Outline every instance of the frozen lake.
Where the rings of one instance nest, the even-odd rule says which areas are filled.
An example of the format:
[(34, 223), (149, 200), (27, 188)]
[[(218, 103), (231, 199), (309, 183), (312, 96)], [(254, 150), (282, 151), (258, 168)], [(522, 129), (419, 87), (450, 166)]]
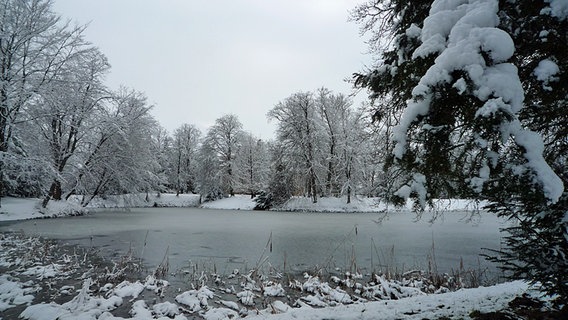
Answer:
[[(193, 263), (214, 264), (219, 272), (255, 267), (259, 260), (265, 261), (263, 266), (271, 265), (280, 270), (301, 272), (316, 267), (332, 270), (339, 268), (348, 270), (355, 265), (362, 272), (378, 271), (388, 266), (402, 272), (417, 268), (428, 270), (428, 261), (435, 261), (438, 272), (449, 272), (459, 268), (461, 259), (466, 269), (488, 268), (490, 277), (496, 277), (498, 273), (495, 268), (479, 256), (483, 248), (499, 249), (501, 238), (499, 228), (504, 226), (495, 216), (483, 213), (473, 222), (465, 222), (467, 214), (458, 212), (445, 213), (442, 219), (429, 225), (427, 215), (420, 222), (414, 222), (415, 214), (403, 213), (392, 213), (381, 223), (376, 223), (382, 214), (307, 213), (271, 212), (183, 208), (146, 208), (127, 211), (103, 211), (80, 217), (75, 217), (0, 223), (0, 231), (22, 231), (27, 234), (62, 240), (69, 243), (100, 248), (104, 255), (121, 255), (132, 249), (135, 256), (142, 256), (147, 266), (151, 268), (159, 264), (167, 253), (171, 270), (178, 270)], [(435, 259), (430, 259), (433, 251)]]

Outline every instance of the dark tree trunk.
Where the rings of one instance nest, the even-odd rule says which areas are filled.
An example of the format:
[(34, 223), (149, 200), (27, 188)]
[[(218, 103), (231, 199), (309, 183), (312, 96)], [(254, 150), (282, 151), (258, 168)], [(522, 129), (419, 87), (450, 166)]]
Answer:
[(62, 198), (62, 193), (61, 182), (58, 180), (54, 180), (51, 185), (50, 188), (48, 195), (45, 197), (42, 203), (42, 207), (45, 208), (51, 199), (56, 200), (61, 200)]

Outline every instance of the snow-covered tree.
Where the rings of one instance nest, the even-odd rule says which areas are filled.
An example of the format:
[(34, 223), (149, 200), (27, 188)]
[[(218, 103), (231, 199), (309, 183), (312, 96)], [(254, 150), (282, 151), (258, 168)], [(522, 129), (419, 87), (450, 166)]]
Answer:
[[(75, 194), (83, 196), (82, 204), (86, 205), (96, 196), (155, 190), (160, 190), (160, 180), (156, 173), (160, 171), (156, 154), (153, 147), (153, 128), (157, 125), (149, 111), (145, 98), (141, 93), (131, 90), (122, 89), (115, 93), (107, 92), (109, 96), (96, 101), (96, 105), (90, 108), (87, 113), (68, 112), (67, 117), (61, 117), (65, 122), (57, 122), (65, 138), (56, 140), (58, 146), (59, 140), (70, 141), (74, 146), (67, 153), (53, 153), (53, 143), (49, 144), (47, 159), (61, 159), (52, 155), (63, 154), (66, 160), (61, 172), (56, 172), (53, 182), (57, 180), (61, 198), (66, 199)], [(44, 206), (51, 199), (60, 200), (50, 194), (44, 199)], [(52, 127), (48, 125), (44, 128), (36, 126), (49, 134)], [(71, 124), (66, 121), (74, 118), (82, 120)], [(60, 163), (52, 160), (45, 161), (49, 163)], [(55, 172), (59, 168), (52, 168)], [(44, 138), (50, 140), (50, 136)], [(69, 126), (75, 129), (70, 130)]]
[(340, 191), (339, 183), (338, 167), (340, 155), (339, 147), (340, 141), (340, 134), (342, 121), (346, 116), (349, 110), (350, 103), (346, 97), (341, 94), (335, 95), (329, 90), (325, 88), (320, 88), (316, 93), (315, 100), (321, 121), (322, 128), (320, 128), (325, 137), (326, 147), (321, 149), (327, 150), (322, 152), (326, 164), (325, 185), (324, 194), (327, 196), (338, 195)]
[(225, 194), (233, 196), (234, 195), (235, 175), (234, 171), (235, 167), (235, 160), (239, 145), (239, 137), (242, 131), (242, 125), (237, 116), (233, 114), (228, 114), (217, 119), (212, 127), (209, 128), (206, 139), (213, 150), (217, 153), (220, 162), (222, 185), (222, 189)]
[(361, 112), (352, 112), (348, 108), (340, 119), (339, 143), (338, 147), (339, 153), (338, 169), (340, 172), (339, 179), (341, 187), (341, 194), (347, 197), (346, 203), (351, 203), (351, 199), (355, 192), (365, 190), (364, 176), (366, 168), (365, 163), (373, 149), (372, 141), (370, 137), (363, 127), (364, 126), (363, 115)]
[(96, 196), (108, 194), (120, 194), (142, 192), (147, 192), (160, 189), (160, 180), (156, 173), (160, 170), (156, 155), (152, 147), (152, 128), (156, 125), (156, 121), (149, 113), (151, 107), (147, 105), (145, 96), (141, 93), (133, 90), (122, 89), (115, 93), (111, 103), (106, 104), (104, 111), (99, 115), (97, 125), (92, 132), (91, 143), (85, 145), (85, 152), (80, 167), (77, 183), (78, 189), (84, 197), (82, 204), (87, 205), (90, 200)]
[(56, 79), (66, 66), (68, 62), (88, 48), (82, 37), (84, 27), (72, 27), (67, 23), (62, 23), (59, 16), (52, 11), (52, 2), (48, 0), (32, 0), (28, 1), (12, 0), (1, 0), (0, 5), (0, 173), (0, 196), (4, 194), (3, 187), (7, 176), (15, 176), (18, 172), (8, 172), (12, 164), (3, 165), (5, 161), (14, 160), (19, 162), (23, 161), (22, 144), (14, 135), (17, 123), (28, 120), (24, 112), (28, 104), (36, 100), (39, 91)]
[(242, 133), (239, 138), (240, 142), (235, 164), (236, 183), (236, 187), (240, 192), (250, 194), (253, 199), (259, 191), (266, 189), (270, 168), (270, 164), (267, 143), (249, 133)]
[(568, 163), (568, 114), (565, 109), (568, 102), (568, 60), (565, 55), (568, 50), (568, 1), (546, 1), (501, 3), (499, 15), (501, 20), (500, 27), (510, 35), (515, 45), (515, 52), (511, 60), (517, 66), (525, 96), (524, 107), (519, 113), (519, 118), (522, 124), (531, 130), (540, 134), (544, 143), (544, 148), (540, 150), (549, 164), (562, 181), (565, 188), (557, 203), (534, 197), (523, 188), (516, 190), (513, 197), (501, 194), (493, 209), (503, 215), (514, 217), (518, 225), (508, 229), (510, 236), (506, 238), (507, 248), (504, 252), (499, 252), (498, 261), (504, 263), (506, 268), (517, 278), (525, 278), (541, 283), (548, 293), (557, 294), (557, 301), (566, 307), (568, 303), (568, 225), (566, 217), (568, 210)]
[[(566, 212), (566, 193), (562, 184), (566, 182), (565, 156), (558, 164), (553, 158), (556, 150), (566, 150), (566, 139), (561, 136), (566, 118), (558, 107), (566, 104), (566, 87), (555, 82), (565, 76), (565, 57), (568, 29), (566, 25), (568, 7), (565, 1), (549, 0), (530, 2), (488, 0), (412, 2), (375, 0), (366, 7), (358, 7), (354, 14), (367, 30), (374, 26), (389, 36), (392, 46), (380, 55), (377, 69), (355, 77), (357, 84), (370, 89), (374, 98), (390, 102), (395, 112), (402, 110), (402, 115), (393, 132), (393, 164), (409, 174), (409, 179), (394, 193), (401, 198), (413, 196), (422, 208), (431, 197), (461, 195), (490, 201), (489, 209), (516, 222), (518, 226), (510, 229), (504, 258), (500, 259), (515, 276), (540, 281), (548, 292), (559, 294), (561, 301), (566, 301), (568, 294), (566, 267), (568, 254)], [(390, 19), (375, 20), (373, 8), (386, 9), (377, 14)], [(384, 20), (385, 25), (375, 25)], [(546, 44), (553, 39), (554, 45)]]
[(40, 135), (40, 141), (30, 141), (30, 144), (41, 142), (46, 148), (48, 154), (46, 163), (51, 171), (52, 181), (44, 202), (44, 207), (50, 199), (61, 200), (63, 195), (63, 184), (67, 182), (71, 183), (76, 172), (76, 163), (74, 158), (82, 151), (81, 145), (86, 142), (93, 128), (93, 116), (100, 112), (102, 100), (110, 97), (102, 83), (102, 79), (109, 69), (107, 59), (94, 47), (68, 60), (57, 76), (53, 78), (49, 85), (44, 86), (44, 90), (39, 91), (39, 95), (30, 106), (28, 113), (39, 131)]
[(172, 154), (173, 158), (172, 160), (174, 169), (176, 192), (177, 194), (187, 192), (195, 192), (197, 164), (197, 158), (198, 146), (201, 136), (201, 131), (194, 125), (184, 124), (175, 130), (173, 136)]
[(270, 119), (274, 119), (278, 121), (278, 129), (277, 127), (278, 140), (288, 151), (295, 164), (297, 171), (302, 175), (304, 182), (304, 189), (306, 194), (311, 197), (313, 202), (317, 202), (318, 196), (318, 181), (317, 172), (321, 165), (317, 162), (318, 145), (320, 141), (318, 136), (321, 132), (318, 130), (320, 127), (316, 104), (313, 97), (313, 93), (309, 92), (299, 92), (290, 96), (270, 110), (267, 115)]
[(368, 136), (363, 128), (361, 114), (352, 110), (350, 99), (342, 94), (336, 94), (324, 87), (313, 92), (302, 92), (294, 94), (278, 104), (268, 113), (268, 117), (278, 121), (278, 131), (277, 144), (284, 146), (283, 153), (279, 160), (284, 163), (287, 171), (295, 185), (291, 190), (298, 190), (312, 198), (315, 203), (319, 195), (326, 196), (336, 196), (346, 195), (349, 203), (353, 193), (363, 189), (363, 181), (365, 166), (365, 158), (369, 151)]
[(201, 201), (205, 202), (220, 199), (226, 196), (223, 190), (222, 183), (222, 176), (221, 165), (218, 154), (214, 147), (213, 142), (207, 136), (202, 143), (199, 149), (198, 159), (199, 167), (197, 179), (199, 192)]
[(280, 206), (292, 197), (293, 193), (293, 183), (292, 178), (293, 176), (290, 171), (291, 168), (288, 167), (289, 161), (286, 161), (285, 145), (279, 143), (271, 144), (271, 177), (270, 179), (267, 194), (270, 200), (264, 205), (268, 204), (268, 207), (276, 206)]
[(169, 189), (175, 189), (174, 181), (176, 181), (174, 177), (173, 158), (172, 153), (173, 147), (173, 140), (169, 135), (168, 131), (157, 123), (151, 128), (151, 149), (153, 154), (155, 155), (158, 166), (155, 173), (159, 180), (159, 188), (155, 191), (164, 192)]
[(350, 99), (342, 94), (335, 94), (324, 88), (320, 88), (315, 94), (315, 102), (318, 108), (321, 141), (315, 141), (320, 144), (318, 148), (323, 159), (322, 163), (325, 169), (324, 184), (325, 195), (330, 196), (346, 195), (347, 203), (351, 203), (351, 196), (357, 191), (362, 190), (362, 170), (364, 170), (364, 160), (368, 152), (372, 149), (369, 143), (369, 137), (365, 132), (361, 113), (352, 110)]

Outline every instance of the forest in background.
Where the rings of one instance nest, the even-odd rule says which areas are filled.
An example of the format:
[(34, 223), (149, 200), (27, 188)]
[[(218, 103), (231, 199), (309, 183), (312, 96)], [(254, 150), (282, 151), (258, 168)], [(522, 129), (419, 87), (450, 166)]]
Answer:
[(353, 107), (348, 95), (333, 92), (323, 87), (317, 90), (293, 93), (274, 104), (266, 116), (277, 123), (277, 138), (273, 141), (264, 141), (247, 132), (234, 114), (222, 115), (206, 132), (202, 132), (192, 123), (183, 124), (172, 132), (167, 132), (149, 112), (152, 108), (143, 92), (124, 87), (114, 90), (105, 85), (105, 77), (110, 71), (110, 66), (104, 54), (84, 36), (86, 26), (74, 25), (54, 12), (51, 1), (35, 0), (31, 1), (3, 1), (1, 26), (0, 123), (0, 196), (43, 197), (43, 207), (51, 200), (63, 200), (75, 195), (81, 195), (85, 206), (96, 196), (144, 192), (198, 193), (206, 201), (241, 193), (249, 194), (253, 197), (261, 193), (268, 194), (279, 204), (294, 195), (311, 197), (314, 202), (321, 196), (345, 196), (348, 203), (355, 194), (376, 196), (386, 194), (380, 154), (389, 138), (380, 126), (372, 126), (368, 110)]

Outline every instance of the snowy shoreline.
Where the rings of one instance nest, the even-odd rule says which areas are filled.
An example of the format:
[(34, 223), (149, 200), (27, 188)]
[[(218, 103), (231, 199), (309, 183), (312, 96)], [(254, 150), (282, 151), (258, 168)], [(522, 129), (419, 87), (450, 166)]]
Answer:
[(300, 278), (287, 281), (277, 275), (261, 274), (254, 270), (243, 272), (236, 270), (227, 275), (222, 275), (203, 271), (195, 273), (185, 288), (172, 286), (169, 282), (160, 279), (158, 269), (143, 277), (135, 258), (127, 257), (114, 262), (98, 260), (96, 253), (74, 247), (63, 247), (52, 241), (12, 234), (2, 234), (0, 239), (0, 269), (3, 274), (0, 278), (0, 319), (10, 319), (16, 317), (32, 320), (96, 319), (109, 320), (139, 319), (178, 319), (320, 319), (324, 318), (351, 319), (355, 316), (362, 319), (437, 319), (445, 317), (466, 318), (474, 311), (486, 313), (505, 308), (510, 300), (526, 292), (528, 288), (526, 283), (519, 281), (472, 289), (460, 289), (454, 292), (440, 291), (436, 293), (424, 293), (427, 284), (421, 278), (410, 281), (398, 281), (377, 275), (374, 281), (365, 282), (359, 274), (346, 274), (344, 280), (332, 276), (329, 282), (319, 276), (306, 274)]
[[(247, 195), (239, 195), (201, 204), (199, 203), (200, 195), (192, 194), (138, 194), (118, 196), (109, 196), (104, 198), (94, 198), (86, 208), (80, 206), (80, 198), (76, 197), (66, 201), (50, 201), (45, 209), (40, 207), (41, 200), (32, 198), (19, 198), (7, 197), (2, 199), (2, 206), (0, 210), (0, 221), (19, 220), (42, 218), (48, 218), (81, 215), (97, 209), (123, 209), (157, 207), (171, 208), (198, 207), (208, 209), (237, 210), (254, 210), (255, 202)], [(284, 206), (270, 211), (285, 212), (292, 212), (343, 213), (361, 213), (412, 212), (413, 203), (409, 200), (404, 207), (396, 207), (380, 201), (376, 198), (354, 198), (351, 204), (347, 204), (344, 198), (320, 198), (318, 203), (313, 203), (309, 198), (299, 197), (293, 197)], [(436, 200), (434, 208), (428, 208), (424, 211), (428, 213), (447, 212), (475, 212), (482, 211), (483, 204), (461, 199)]]
[[(85, 248), (65, 246), (58, 242), (15, 234), (0, 234), (0, 320), (18, 317), (31, 320), (98, 319), (105, 320), (146, 319), (284, 319), (351, 319), (355, 316), (362, 319), (441, 319), (445, 317), (473, 319), (472, 312), (487, 313), (506, 309), (511, 300), (531, 290), (525, 282), (517, 281), (464, 290), (459, 284), (450, 289), (439, 284), (433, 286), (428, 275), (417, 271), (398, 278), (384, 275), (361, 275), (356, 273), (285, 275), (273, 269), (232, 270), (228, 275), (201, 268), (169, 271), (167, 265), (155, 270), (144, 270), (139, 260), (131, 256), (112, 261), (98, 257), (97, 250), (90, 252)], [(11, 220), (6, 218), (34, 218), (39, 200), (4, 198), (0, 220)], [(237, 196), (209, 203), (202, 207), (216, 209), (250, 210), (252, 202), (248, 196)], [(473, 210), (468, 201), (455, 200), (439, 204), (449, 211)], [(190, 203), (189, 196), (161, 195), (162, 201), (170, 206), (183, 202)], [(320, 199), (321, 207), (337, 208), (337, 200)], [(296, 199), (295, 210), (310, 200)], [(185, 285), (178, 279), (170, 283), (168, 277), (186, 278)], [(105, 208), (117, 208), (108, 201)], [(368, 205), (373, 208), (378, 212), (384, 208)], [(403, 208), (398, 211), (410, 212), (409, 208)], [(451, 277), (446, 279), (446, 285), (452, 281)], [(147, 201), (142, 197), (137, 197), (138, 201)]]

